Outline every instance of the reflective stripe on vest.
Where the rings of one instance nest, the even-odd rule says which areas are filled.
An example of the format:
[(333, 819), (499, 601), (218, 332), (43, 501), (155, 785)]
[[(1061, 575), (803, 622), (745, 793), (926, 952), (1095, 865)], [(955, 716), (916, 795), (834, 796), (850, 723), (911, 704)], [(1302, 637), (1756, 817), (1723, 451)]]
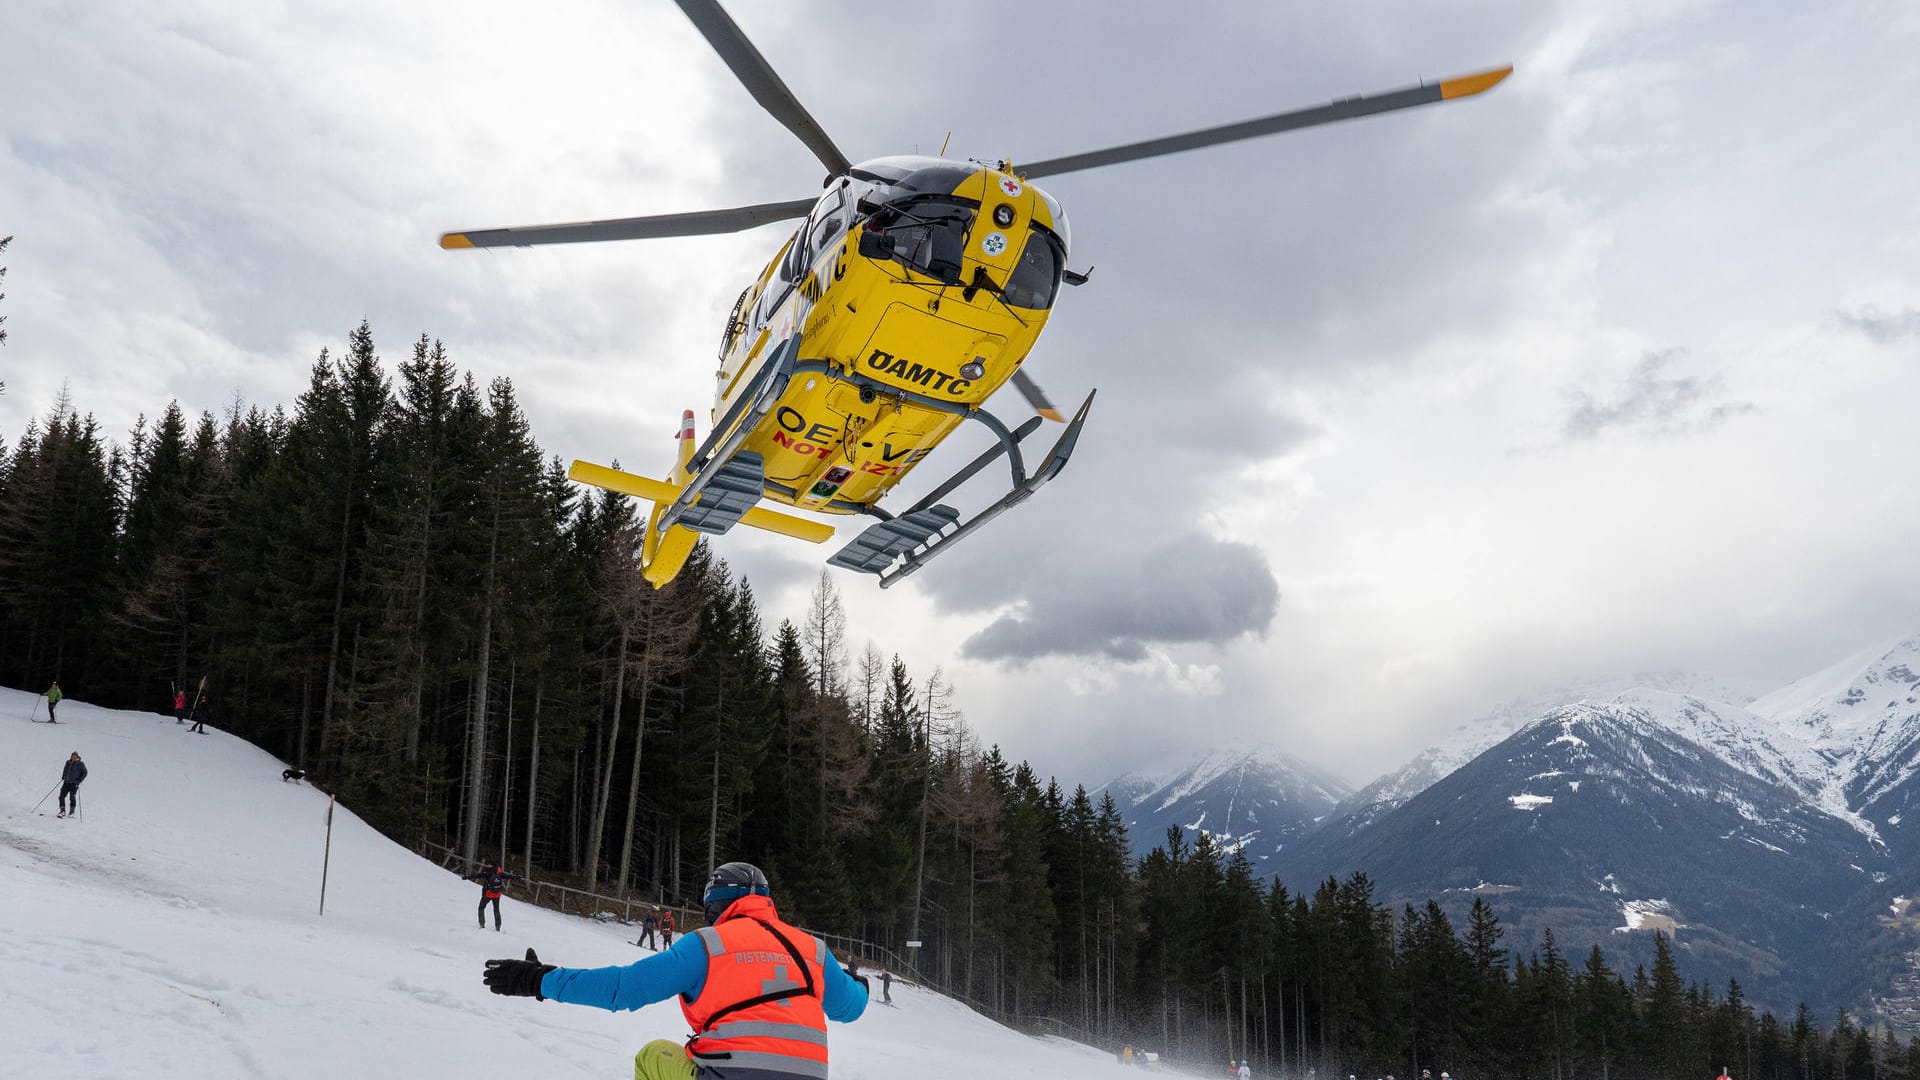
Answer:
[(746, 1037), (764, 1036), (788, 1039), (825, 1046), (827, 1042), (826, 1034), (805, 1024), (753, 1021), (723, 1021), (713, 1027), (708, 1034), (708, 1039), (734, 1039)]
[(715, 1070), (715, 1074), (731, 1077), (738, 1075), (776, 1075), (802, 1077), (811, 1080), (828, 1080), (828, 1066), (826, 1062), (801, 1059), (782, 1054), (750, 1051), (733, 1051), (728, 1059), (722, 1062), (709, 1063)]
[[(698, 930), (707, 962), (706, 978), (694, 1001), (680, 1000), (683, 1011), (695, 1034), (687, 1049), (694, 1062), (720, 1069), (761, 1069), (804, 1077), (826, 1077), (827, 1054), (824, 1005), (825, 957), (831, 956), (823, 942), (780, 921), (771, 901), (764, 896), (747, 896), (735, 902), (718, 924)], [(786, 996), (739, 1007), (773, 993)], [(796, 959), (805, 970), (795, 971)], [(781, 935), (793, 946), (791, 954)]]

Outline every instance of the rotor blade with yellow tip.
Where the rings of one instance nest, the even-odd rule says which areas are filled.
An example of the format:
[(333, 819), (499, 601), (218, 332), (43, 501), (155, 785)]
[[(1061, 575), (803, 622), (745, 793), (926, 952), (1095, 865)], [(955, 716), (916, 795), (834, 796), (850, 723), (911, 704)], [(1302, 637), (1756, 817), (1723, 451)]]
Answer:
[(1021, 394), (1038, 415), (1054, 422), (1064, 422), (1065, 418), (1050, 401), (1036, 382), (1022, 370), (1016, 370), (1010, 378)]
[[(577, 460), (571, 464), (568, 473), (570, 479), (607, 490), (649, 500), (656, 503), (673, 503), (680, 490), (670, 483)], [(817, 544), (823, 543), (835, 534), (834, 526), (781, 513), (761, 507), (753, 507), (740, 518), (741, 524)]]
[(1108, 149), (1050, 159), (1015, 168), (1015, 172), (1024, 177), (1035, 178), (1144, 159), (1423, 105), (1480, 93), (1504, 79), (1513, 70), (1509, 65), (1479, 73), (1370, 96), (1357, 96), (1318, 106)]
[(778, 221), (805, 216), (816, 200), (810, 198), (726, 209), (545, 225), (460, 231), (441, 235), (440, 246), (447, 250), (692, 236), (738, 232)]

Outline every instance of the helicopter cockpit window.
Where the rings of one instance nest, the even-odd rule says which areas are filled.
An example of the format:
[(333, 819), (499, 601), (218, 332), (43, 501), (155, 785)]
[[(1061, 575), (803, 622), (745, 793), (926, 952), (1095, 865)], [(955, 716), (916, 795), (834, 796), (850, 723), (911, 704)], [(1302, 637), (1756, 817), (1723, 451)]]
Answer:
[(1058, 242), (1054, 237), (1036, 227), (1030, 232), (1018, 262), (1003, 290), (1002, 297), (1010, 306), (1029, 309), (1049, 309), (1061, 280), (1064, 261)]
[(948, 284), (957, 284), (960, 279), (966, 239), (975, 213), (973, 206), (943, 199), (924, 199), (889, 206), (874, 217), (872, 225), (892, 240), (894, 260), (908, 268)]
[(836, 188), (815, 208), (809, 222), (806, 257), (810, 265), (815, 260), (845, 231), (847, 220), (843, 212), (844, 202), (840, 189)]
[(836, 186), (820, 199), (812, 211), (799, 233), (782, 266), (782, 276), (789, 282), (797, 283), (829, 245), (844, 231), (846, 226), (845, 201), (842, 189)]
[(804, 232), (796, 232), (782, 257), (780, 264), (763, 290), (755, 307), (754, 326), (761, 326), (770, 321), (774, 313), (793, 290), (794, 277), (791, 272), (798, 259), (798, 253), (805, 238)]

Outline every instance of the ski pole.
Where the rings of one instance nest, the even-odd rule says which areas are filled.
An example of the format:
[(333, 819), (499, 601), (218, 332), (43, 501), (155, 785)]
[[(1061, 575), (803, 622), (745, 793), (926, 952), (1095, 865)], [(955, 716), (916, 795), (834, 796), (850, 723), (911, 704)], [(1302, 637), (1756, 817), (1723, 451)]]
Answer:
[(48, 793), (42, 797), (33, 809), (32, 813), (38, 813), (40, 806), (45, 803), (46, 798), (51, 797), (53, 793), (60, 786), (57, 782), (52, 789), (51, 787)]

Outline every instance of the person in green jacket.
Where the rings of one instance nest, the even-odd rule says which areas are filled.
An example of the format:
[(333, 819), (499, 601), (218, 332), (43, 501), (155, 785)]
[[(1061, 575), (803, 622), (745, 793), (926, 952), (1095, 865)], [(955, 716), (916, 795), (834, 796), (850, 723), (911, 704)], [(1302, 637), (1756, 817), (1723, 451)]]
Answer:
[(49, 723), (55, 722), (55, 709), (58, 703), (64, 698), (56, 679), (45, 694), (49, 715)]

